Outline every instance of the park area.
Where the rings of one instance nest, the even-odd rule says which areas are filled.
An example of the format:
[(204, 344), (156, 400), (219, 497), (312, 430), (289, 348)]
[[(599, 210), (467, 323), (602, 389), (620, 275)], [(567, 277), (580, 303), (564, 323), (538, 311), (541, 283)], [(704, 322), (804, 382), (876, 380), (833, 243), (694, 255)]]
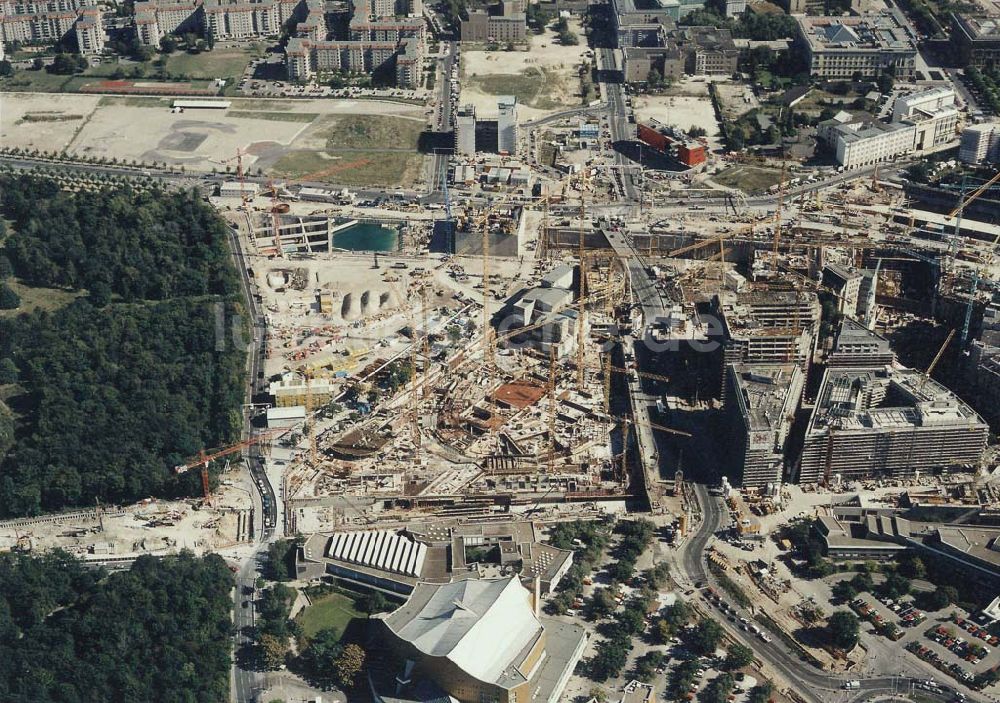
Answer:
[[(462, 56), (462, 81), (461, 104), (472, 104), (485, 116), (497, 114), (496, 96), (511, 95), (517, 97), (520, 106), (519, 113), (522, 120), (534, 119), (556, 111), (574, 108), (582, 105), (580, 66), (586, 59), (586, 43), (575, 45), (560, 45), (552, 32), (532, 37), (530, 51), (463, 51)], [(582, 36), (582, 29), (575, 19), (569, 23), (570, 30)]]
[(51, 73), (49, 69), (33, 70), (18, 70), (11, 76), (0, 79), (0, 90), (24, 92), (104, 92), (175, 95), (217, 95), (220, 89), (215, 83), (216, 78), (226, 80), (226, 91), (235, 90), (251, 59), (264, 56), (266, 48), (262, 43), (246, 45), (217, 47), (213, 50), (194, 53), (178, 51), (158, 57), (155, 61), (142, 62), (122, 57), (105, 57), (100, 62), (87, 66), (82, 72), (69, 74)]
[(334, 629), (341, 638), (354, 618), (363, 619), (367, 616), (356, 609), (354, 600), (345, 594), (337, 592), (333, 592), (318, 596), (307, 607), (300, 611), (295, 620), (300, 626), (303, 640), (308, 641), (321, 630)]
[(99, 95), (56, 93), (5, 93), (4, 109), (0, 115), (0, 142), (6, 147), (31, 151), (67, 153), (82, 158), (108, 161), (168, 164), (192, 172), (236, 172), (235, 158), (238, 150), (243, 154), (243, 166), (249, 171), (354, 186), (374, 185), (403, 186), (418, 181), (424, 160), (417, 147), (425, 124), (422, 106), (367, 100), (310, 100), (232, 99), (229, 109), (190, 109), (173, 113), (170, 98), (138, 95)]

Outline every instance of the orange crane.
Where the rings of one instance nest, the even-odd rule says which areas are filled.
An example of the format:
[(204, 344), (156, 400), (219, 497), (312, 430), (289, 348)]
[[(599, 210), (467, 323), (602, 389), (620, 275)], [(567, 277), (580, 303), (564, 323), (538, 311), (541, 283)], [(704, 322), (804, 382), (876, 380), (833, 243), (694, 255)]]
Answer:
[(175, 473), (182, 474), (196, 467), (201, 467), (201, 477), (204, 496), (206, 500), (210, 497), (208, 466), (214, 460), (240, 452), (244, 449), (268, 439), (272, 439), (287, 432), (287, 428), (278, 428), (265, 431), (246, 440), (220, 448), (209, 450), (202, 449), (197, 456), (186, 463), (174, 467)]

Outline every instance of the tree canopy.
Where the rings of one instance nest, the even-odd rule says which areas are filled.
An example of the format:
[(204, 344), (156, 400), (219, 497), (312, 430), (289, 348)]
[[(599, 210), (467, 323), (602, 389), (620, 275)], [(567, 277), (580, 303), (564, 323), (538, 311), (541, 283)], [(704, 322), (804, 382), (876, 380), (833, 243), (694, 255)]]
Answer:
[(194, 474), (175, 475), (172, 468), (201, 449), (223, 445), (237, 435), (243, 392), (245, 347), (219, 334), (217, 314), (233, 320), (240, 310), (235, 298), (235, 275), (227, 248), (225, 223), (192, 193), (138, 192), (126, 187), (80, 197), (63, 192), (45, 178), (0, 176), (0, 214), (14, 223), (4, 249), (18, 278), (29, 285), (89, 291), (91, 295), (52, 312), (37, 311), (0, 319), (0, 363), (19, 380), (21, 394), (9, 402), (20, 413), (13, 447), (0, 461), (0, 515), (29, 515), (95, 502), (131, 502), (151, 495), (165, 497), (197, 494), (201, 488)]
[(858, 618), (852, 613), (847, 611), (837, 611), (829, 618), (826, 631), (830, 643), (835, 647), (845, 650), (852, 650), (858, 641), (860, 626)]
[(38, 557), (13, 553), (0, 555), (0, 687), (0, 700), (10, 703), (38, 703), (80, 701), (211, 703), (228, 698), (231, 637), (230, 619), (232, 576), (220, 556), (197, 558), (188, 553), (161, 559), (141, 556), (129, 571), (109, 575), (87, 568), (68, 554), (57, 551)]

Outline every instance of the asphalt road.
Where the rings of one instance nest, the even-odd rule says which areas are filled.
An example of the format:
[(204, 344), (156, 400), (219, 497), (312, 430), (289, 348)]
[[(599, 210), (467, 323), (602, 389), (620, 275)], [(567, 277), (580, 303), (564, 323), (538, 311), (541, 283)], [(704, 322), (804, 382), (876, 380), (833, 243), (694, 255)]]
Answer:
[[(244, 449), (243, 458), (257, 492), (251, 494), (254, 505), (253, 522), (253, 537), (258, 546), (251, 558), (244, 563), (236, 577), (236, 586), (233, 591), (234, 609), (234, 650), (237, 654), (250, 640), (243, 631), (255, 623), (254, 588), (255, 582), (260, 573), (260, 558), (275, 533), (278, 518), (275, 490), (266, 474), (258, 444)], [(255, 285), (249, 273), (250, 265), (236, 232), (230, 228), (228, 232), (232, 254), (239, 275), (246, 313), (249, 317), (247, 324), (253, 340), (248, 344), (247, 387), (245, 391), (243, 440), (256, 431), (252, 424), (252, 402), (255, 395), (263, 390), (264, 337), (266, 326), (257, 301)], [(234, 657), (233, 663), (231, 699), (239, 703), (251, 703), (256, 700), (255, 692), (261, 687), (261, 675), (240, 665), (238, 658)], [(239, 343), (238, 338), (228, 339), (228, 329), (221, 343)]]
[[(749, 632), (745, 632), (731, 624), (726, 617), (710, 600), (700, 600), (699, 604), (710, 610), (726, 629), (729, 635), (752, 649), (756, 657), (781, 674), (789, 681), (799, 685), (794, 692), (810, 703), (820, 703), (841, 697), (844, 683), (854, 678), (861, 683), (854, 700), (860, 701), (877, 693), (907, 691), (922, 680), (906, 676), (883, 676), (861, 679), (858, 674), (843, 676), (828, 674), (803, 661), (783, 644), (779, 637), (772, 636), (772, 642), (766, 642)], [(682, 548), (681, 564), (686, 576), (693, 584), (702, 582), (714, 585), (719, 593), (726, 593), (715, 581), (705, 562), (705, 550), (721, 528), (725, 515), (721, 497), (712, 496), (705, 484), (692, 484), (702, 515), (702, 522)], [(956, 683), (939, 676), (935, 680), (954, 690)], [(970, 701), (987, 701), (982, 696), (965, 691)], [(950, 696), (921, 691), (930, 697), (948, 701)], [(738, 614), (752, 620), (752, 614), (737, 607)]]
[[(436, 132), (443, 134), (451, 132), (454, 128), (454, 119), (452, 105), (453, 90), (451, 80), (453, 67), (456, 63), (457, 41), (452, 41), (445, 42), (446, 52), (440, 61), (440, 71), (436, 86), (438, 94), (435, 101), (435, 114), (434, 123)], [(428, 202), (433, 202), (443, 198), (443, 193), (446, 183), (450, 154), (436, 151), (431, 156), (431, 161), (429, 173)], [(436, 112), (440, 106), (441, 114)]]

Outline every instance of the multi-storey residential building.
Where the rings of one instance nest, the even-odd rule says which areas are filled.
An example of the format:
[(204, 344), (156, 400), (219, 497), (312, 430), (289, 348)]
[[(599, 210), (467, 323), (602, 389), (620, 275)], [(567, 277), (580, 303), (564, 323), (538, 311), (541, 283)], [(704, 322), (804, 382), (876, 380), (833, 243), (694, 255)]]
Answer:
[(512, 0), (505, 0), (492, 6), (486, 10), (474, 10), (469, 12), (469, 18), (461, 22), (461, 41), (480, 42), (491, 41), (501, 43), (511, 42), (516, 43), (523, 42), (526, 35), (526, 15), (523, 8), (523, 4)]
[(747, 488), (765, 488), (769, 484), (781, 482), (785, 466), (785, 452), (791, 426), (803, 390), (804, 375), (799, 367), (793, 364), (775, 365), (732, 364), (727, 369), (726, 380), (730, 388), (726, 394), (725, 413), (728, 425), (730, 466), (735, 475), (729, 475), (732, 485)]
[(517, 103), (516, 96), (501, 96), (497, 98), (498, 104), (498, 152), (514, 155), (518, 152), (517, 143), (518, 126)]
[(968, 126), (962, 132), (960, 140), (959, 160), (966, 164), (979, 165), (987, 161), (995, 161), (1000, 150), (1000, 132), (996, 123), (987, 123)]
[(206, 0), (203, 6), (205, 31), (207, 35), (217, 39), (236, 39), (277, 36), (286, 22), (293, 18), (296, 8), (303, 3), (298, 0)]
[(134, 6), (136, 36), (140, 43), (147, 46), (158, 46), (162, 38), (169, 34), (186, 32), (190, 31), (200, 33), (204, 31), (204, 19), (201, 0), (188, 0), (180, 2), (173, 0), (148, 0), (144, 2), (136, 2)]
[(966, 67), (974, 67), (980, 69), (995, 67), (1000, 61), (1000, 18), (985, 16), (975, 16), (953, 13), (950, 36), (954, 56), (959, 66)]
[(913, 75), (917, 50), (909, 30), (890, 13), (852, 17), (827, 17), (805, 16), (796, 17), (797, 27), (797, 43), (805, 53), (813, 76), (830, 79), (850, 79), (857, 74), (869, 79), (889, 71), (898, 79), (909, 80)]
[(886, 476), (898, 477), (979, 464), (985, 451), (989, 430), (988, 425), (966, 404), (949, 390), (919, 372), (908, 369), (882, 367), (878, 368), (830, 368), (825, 373), (806, 433), (798, 474), (800, 483), (828, 483), (838, 477), (849, 480)]
[(0, 41), (7, 43), (16, 42), (26, 44), (54, 43), (59, 41), (73, 29), (78, 17), (77, 11), (72, 10), (49, 12), (38, 14), (28, 14), (6, 15), (0, 16)]
[(309, 0), (306, 17), (296, 25), (296, 36), (291, 39), (286, 48), (286, 66), (290, 80), (308, 80), (318, 73), (333, 71), (346, 71), (358, 73), (370, 73), (394, 61), (397, 85), (409, 87), (419, 86), (422, 76), (424, 33), (424, 20), (418, 17), (394, 18), (373, 18), (372, 4), (357, 1), (349, 27), (350, 40), (326, 40), (323, 0)]
[(74, 27), (79, 52), (83, 55), (97, 55), (103, 53), (105, 45), (105, 33), (100, 10), (96, 8), (89, 8), (82, 11)]

